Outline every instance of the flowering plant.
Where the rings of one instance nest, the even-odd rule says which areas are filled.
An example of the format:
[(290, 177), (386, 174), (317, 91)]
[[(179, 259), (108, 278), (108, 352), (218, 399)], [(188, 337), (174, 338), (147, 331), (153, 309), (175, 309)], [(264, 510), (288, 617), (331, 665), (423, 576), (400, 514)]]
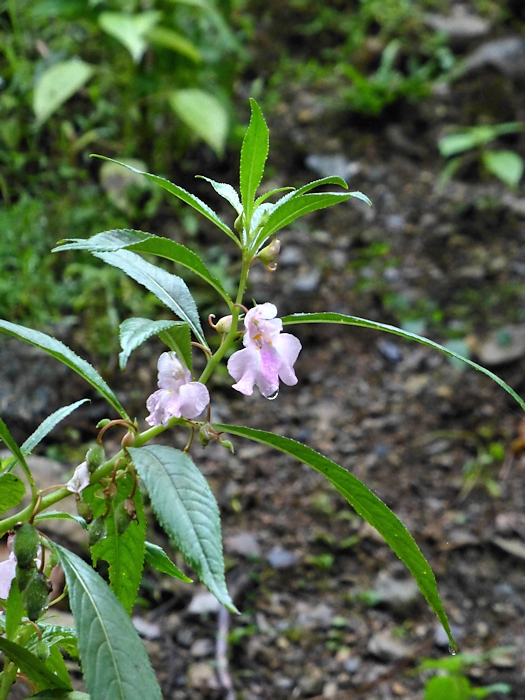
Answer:
[[(525, 403), (510, 387), (486, 369), (429, 340), (391, 326), (335, 312), (298, 314), (277, 318), (277, 308), (270, 301), (245, 307), (244, 300), (251, 265), (258, 259), (272, 269), (281, 247), (274, 235), (302, 215), (354, 198), (372, 204), (362, 192), (348, 192), (344, 179), (328, 176), (297, 189), (281, 188), (257, 196), (268, 153), (268, 128), (258, 104), (252, 99), (250, 121), (242, 146), (240, 164), (240, 194), (230, 185), (203, 178), (234, 207), (236, 218), (232, 229), (198, 197), (163, 178), (130, 168), (186, 203), (219, 228), (238, 249), (241, 265), (236, 295), (233, 299), (194, 251), (174, 241), (135, 230), (111, 230), (86, 240), (70, 239), (60, 242), (55, 250), (87, 250), (140, 283), (174, 313), (175, 320), (126, 319), (120, 326), (120, 368), (125, 369), (130, 353), (152, 336), (158, 336), (169, 348), (158, 359), (158, 389), (146, 400), (149, 427), (141, 431), (107, 383), (89, 364), (52, 336), (1, 320), (0, 330), (44, 350), (84, 378), (106, 401), (117, 417), (100, 422), (97, 441), (67, 484), (40, 491), (25, 459), (58, 423), (87, 400), (82, 399), (53, 413), (20, 447), (0, 419), (0, 437), (13, 455), (2, 462), (0, 472), (0, 513), (19, 506), (19, 511), (0, 520), (0, 534), (9, 533), (10, 556), (0, 567), (0, 596), (4, 614), (0, 616), (0, 649), (6, 658), (0, 680), (0, 700), (4, 700), (18, 674), (23, 674), (39, 697), (76, 698), (60, 648), (79, 659), (87, 690), (92, 700), (160, 699), (162, 694), (129, 616), (136, 599), (145, 561), (167, 574), (189, 581), (161, 548), (146, 541), (146, 520), (139, 483), (146, 491), (158, 521), (201, 580), (227, 610), (237, 612), (225, 583), (219, 510), (212, 491), (190, 455), (195, 432), (204, 446), (215, 440), (233, 451), (223, 433), (271, 446), (320, 472), (364, 519), (378, 531), (411, 572), (454, 646), (454, 642), (432, 570), (410, 534), (392, 511), (351, 473), (309, 447), (286, 437), (249, 427), (211, 422), (212, 397), (206, 384), (225, 358), (233, 389), (250, 396), (256, 387), (264, 398), (276, 398), (280, 381), (291, 387), (298, 382), (294, 369), (302, 344), (283, 328), (300, 323), (332, 323), (377, 329), (420, 342), (463, 361), (494, 379), (525, 409)], [(229, 313), (211, 326), (222, 338), (212, 351), (191, 292), (181, 278), (145, 260), (141, 254), (156, 255), (186, 268), (206, 282), (227, 307)], [(79, 556), (46, 538), (38, 529), (41, 519), (72, 517), (85, 529), (94, 566), (100, 558), (109, 563), (109, 584)], [(46, 614), (49, 604), (49, 575), (59, 563), (64, 572), (75, 629), (59, 627)], [(165, 430), (186, 430), (189, 439), (184, 450), (151, 442)], [(124, 427), (120, 450), (107, 456), (103, 437), (109, 428)], [(76, 499), (78, 517), (49, 509), (67, 497)], [(194, 374), (192, 348), (203, 350), (206, 360), (199, 377)], [(318, 191), (328, 185), (337, 185), (342, 191)], [(28, 485), (29, 504), (20, 506)]]

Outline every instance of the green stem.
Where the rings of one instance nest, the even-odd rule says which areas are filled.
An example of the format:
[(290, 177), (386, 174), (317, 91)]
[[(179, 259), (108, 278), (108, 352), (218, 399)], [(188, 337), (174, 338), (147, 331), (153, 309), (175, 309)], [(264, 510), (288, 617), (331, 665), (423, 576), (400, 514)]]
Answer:
[(13, 685), (16, 679), (18, 668), (13, 662), (7, 662), (5, 658), (4, 664), (4, 668), (0, 676), (0, 700), (6, 700)]

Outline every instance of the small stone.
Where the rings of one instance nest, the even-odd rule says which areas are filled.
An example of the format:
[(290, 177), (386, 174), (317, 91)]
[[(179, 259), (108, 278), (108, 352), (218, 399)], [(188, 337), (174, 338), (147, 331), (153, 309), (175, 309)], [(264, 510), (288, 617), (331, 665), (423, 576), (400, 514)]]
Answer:
[(295, 277), (293, 284), (293, 288), (297, 291), (306, 293), (315, 291), (319, 284), (321, 277), (321, 272), (316, 268)]
[(320, 667), (311, 667), (307, 666), (304, 670), (298, 685), (304, 695), (317, 695), (322, 693), (325, 680), (325, 673)]
[(369, 641), (367, 649), (370, 653), (377, 658), (383, 661), (390, 662), (394, 662), (409, 658), (414, 654), (412, 648), (405, 644), (400, 640), (392, 636), (390, 632), (381, 632), (373, 635)]
[(511, 652), (503, 652), (497, 653), (491, 656), (490, 659), (492, 666), (499, 669), (509, 669), (517, 667), (517, 662)]
[(487, 66), (491, 66), (510, 78), (519, 78), (525, 76), (525, 40), (521, 37), (510, 37), (487, 42), (478, 47), (470, 56), (465, 59), (465, 67), (466, 71), (471, 72)]
[(134, 627), (141, 637), (148, 640), (153, 640), (157, 639), (161, 637), (161, 628), (158, 624), (150, 622), (144, 618), (137, 616), (132, 616), (132, 622)]
[(271, 567), (275, 569), (280, 569), (289, 568), (295, 565), (298, 560), (297, 556), (292, 552), (275, 546), (267, 555), (267, 560)]
[(361, 168), (360, 164), (357, 162), (350, 161), (340, 154), (335, 154), (321, 155), (311, 154), (306, 157), (305, 162), (308, 168), (322, 177), (337, 176), (348, 182), (352, 177), (360, 172)]
[(187, 682), (189, 687), (201, 691), (218, 690), (219, 686), (214, 669), (212, 667), (209, 663), (203, 662), (198, 662), (189, 665), (187, 672)]
[(471, 342), (473, 350), (483, 365), (491, 367), (505, 364), (522, 358), (525, 354), (525, 325), (508, 325), (490, 334), (483, 341), (473, 338)]
[(403, 359), (403, 355), (401, 350), (397, 344), (391, 341), (386, 340), (378, 341), (377, 347), (382, 356), (390, 362), (394, 364), (399, 363)]
[[(447, 648), (451, 645), (447, 634), (445, 630), (442, 625), (438, 623), (434, 629), (434, 641), (436, 645), (441, 648)], [(453, 636), (457, 643), (464, 637), (465, 633), (464, 629), (457, 625), (451, 624), (450, 627)]]
[(297, 618), (296, 623), (298, 627), (303, 628), (316, 628), (314, 627), (329, 628), (334, 617), (334, 611), (332, 607), (324, 603), (322, 603), (312, 606), (303, 602), (299, 602), (297, 605)]
[(203, 591), (195, 594), (190, 603), (187, 611), (192, 614), (204, 614), (215, 613), (219, 610), (220, 604), (215, 596), (211, 593), (207, 591)]
[(214, 644), (212, 640), (208, 638), (203, 638), (195, 641), (191, 646), (190, 650), (190, 654), (195, 658), (202, 658), (213, 655), (214, 651)]
[(224, 542), (225, 550), (229, 553), (247, 557), (260, 557), (260, 547), (256, 537), (252, 534), (247, 532), (240, 532), (238, 534), (225, 538)]
[(471, 40), (479, 38), (487, 34), (490, 29), (490, 23), (480, 17), (469, 12), (468, 8), (463, 3), (453, 7), (451, 15), (447, 16), (429, 13), (426, 17), (426, 21), (429, 26), (437, 32), (442, 32), (448, 35), (451, 40), (456, 44), (461, 44)]
[(421, 599), (421, 595), (416, 581), (412, 578), (404, 576), (400, 578), (392, 574), (388, 571), (381, 571), (378, 575), (373, 585), (373, 590), (377, 595), (380, 601), (395, 611), (405, 613), (412, 608), (420, 603)]

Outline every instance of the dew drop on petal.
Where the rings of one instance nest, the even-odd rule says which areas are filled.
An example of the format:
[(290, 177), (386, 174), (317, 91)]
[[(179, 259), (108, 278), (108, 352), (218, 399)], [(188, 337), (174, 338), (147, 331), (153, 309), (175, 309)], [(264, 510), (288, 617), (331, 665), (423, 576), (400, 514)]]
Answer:
[(280, 390), (276, 390), (274, 393), (267, 397), (270, 400), (274, 400), (278, 397), (279, 391)]
[(455, 649), (450, 645), (449, 646), (449, 653), (453, 656), (455, 656), (457, 653)]

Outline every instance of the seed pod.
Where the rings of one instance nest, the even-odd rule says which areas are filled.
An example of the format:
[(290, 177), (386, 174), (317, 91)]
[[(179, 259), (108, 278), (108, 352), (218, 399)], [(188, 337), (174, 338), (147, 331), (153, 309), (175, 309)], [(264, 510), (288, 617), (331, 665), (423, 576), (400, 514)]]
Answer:
[(80, 517), (84, 518), (87, 524), (91, 523), (93, 519), (93, 512), (91, 506), (86, 502), (79, 499), (77, 502), (77, 512)]
[(38, 620), (47, 607), (49, 594), (51, 588), (51, 584), (45, 575), (36, 571), (29, 581), (25, 589), (22, 593), (22, 602), (26, 610), (28, 618), (34, 622)]
[(271, 243), (261, 250), (257, 256), (269, 270), (273, 271), (276, 267), (275, 261), (279, 255), (280, 251), (280, 240), (274, 239)]
[(33, 525), (29, 523), (23, 523), (16, 531), (13, 543), (13, 551), (17, 559), (17, 563), (20, 568), (26, 569), (32, 566), (37, 555), (39, 544), (39, 536), (37, 531)]
[(120, 502), (116, 507), (114, 513), (115, 526), (119, 535), (125, 534), (124, 533), (127, 529), (131, 523), (132, 519), (130, 515), (127, 511), (125, 506), (125, 502)]
[(88, 543), (91, 548), (107, 536), (107, 527), (104, 518), (98, 517), (91, 523), (88, 534)]
[(33, 649), (33, 654), (42, 661), (46, 661), (50, 654), (50, 648), (47, 642), (42, 640), (37, 643)]
[(20, 568), (18, 565), (15, 570), (15, 578), (20, 592), (23, 592), (36, 571), (36, 566), (34, 560), (29, 568)]
[(122, 439), (121, 444), (122, 447), (125, 448), (129, 447), (133, 447), (133, 446), (135, 442), (136, 434), (134, 431), (128, 430), (128, 431), (124, 436)]
[(104, 448), (100, 445), (97, 444), (89, 449), (86, 455), (86, 459), (89, 473), (92, 474), (99, 467), (103, 464), (106, 458)]

